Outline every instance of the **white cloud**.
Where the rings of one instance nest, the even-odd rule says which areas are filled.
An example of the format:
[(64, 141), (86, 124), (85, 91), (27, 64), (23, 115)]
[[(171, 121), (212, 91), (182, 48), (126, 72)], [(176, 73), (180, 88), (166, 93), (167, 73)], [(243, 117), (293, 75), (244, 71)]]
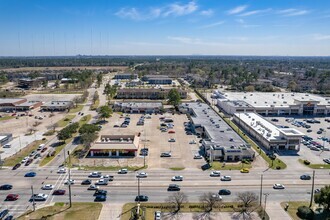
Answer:
[(246, 16), (256, 15), (259, 14), (263, 14), (272, 10), (269, 8), (268, 9), (258, 10), (249, 11), (241, 14), (239, 16), (245, 17)]
[(122, 8), (117, 12), (114, 14), (118, 16), (119, 17), (124, 18), (128, 18), (134, 20), (144, 20), (144, 19), (141, 15), (139, 11), (135, 8)]
[(245, 24), (245, 20), (241, 19), (238, 19), (235, 21), (241, 24)]
[(215, 12), (211, 9), (207, 9), (209, 10), (204, 10), (200, 12), (201, 15), (206, 16), (212, 16), (214, 13)]
[(184, 5), (178, 3), (174, 3), (168, 6), (164, 12), (163, 15), (165, 17), (172, 15), (173, 16), (180, 16), (190, 14), (196, 11), (198, 8), (197, 4), (193, 1), (190, 2), (186, 4), (182, 4)]
[(200, 27), (203, 28), (208, 28), (215, 27), (221, 25), (225, 23), (225, 21), (220, 21), (218, 22), (213, 23)]
[(248, 6), (246, 5), (242, 5), (238, 6), (228, 11), (227, 10), (227, 14), (232, 15), (240, 13), (244, 11)]
[(330, 40), (330, 35), (316, 34), (313, 36), (315, 40), (320, 40), (318, 41), (325, 40)]
[(200, 39), (196, 38), (182, 37), (175, 37), (169, 36), (168, 39), (175, 41), (177, 41), (181, 43), (188, 44), (199, 44), (201, 43)]
[(307, 14), (310, 12), (307, 10), (301, 10), (293, 8), (289, 8), (289, 9), (280, 10), (276, 13), (283, 15), (284, 16), (298, 16)]

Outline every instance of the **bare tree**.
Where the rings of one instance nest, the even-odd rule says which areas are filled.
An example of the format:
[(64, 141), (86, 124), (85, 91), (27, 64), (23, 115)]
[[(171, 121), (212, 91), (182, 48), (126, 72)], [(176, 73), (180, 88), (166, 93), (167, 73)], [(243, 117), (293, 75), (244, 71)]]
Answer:
[(209, 193), (204, 193), (200, 198), (200, 203), (202, 203), (204, 212), (200, 213), (196, 213), (193, 217), (193, 219), (200, 220), (209, 220), (216, 219), (216, 213), (212, 212), (213, 209), (219, 207), (221, 207), (220, 206), (222, 202), (221, 197), (217, 194), (211, 193), (213, 192), (207, 192)]
[(235, 211), (239, 214), (237, 215), (240, 216), (244, 219), (250, 219), (253, 212), (256, 211), (259, 206), (258, 205), (259, 198), (258, 197), (256, 193), (250, 192), (241, 192), (243, 193), (238, 193), (236, 200), (238, 203), (238, 205)]
[(186, 194), (182, 192), (176, 192), (169, 196), (166, 202), (170, 204), (171, 208), (170, 215), (170, 217), (175, 218), (177, 218), (179, 216), (182, 204), (188, 202), (188, 198)]

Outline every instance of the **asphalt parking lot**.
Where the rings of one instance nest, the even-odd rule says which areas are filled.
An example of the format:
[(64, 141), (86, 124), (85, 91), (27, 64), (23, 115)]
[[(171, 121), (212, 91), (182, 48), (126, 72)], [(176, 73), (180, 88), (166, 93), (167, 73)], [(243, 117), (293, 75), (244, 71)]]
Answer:
[[(320, 118), (310, 118), (294, 117), (268, 117), (269, 120), (274, 119), (278, 119), (278, 122), (271, 121), (275, 124), (279, 126), (288, 126), (296, 129), (302, 132), (306, 135), (313, 138), (313, 141), (315, 141), (326, 148), (330, 148), (330, 143), (326, 141), (321, 140), (320, 137), (325, 137), (329, 138), (330, 134), (330, 129), (327, 129), (327, 127), (330, 127), (330, 123), (326, 121), (324, 117)], [(330, 158), (330, 151), (316, 151), (309, 149), (306, 145), (301, 144), (301, 148), (297, 156), (287, 156), (283, 157), (286, 162), (290, 164), (294, 161), (297, 163), (298, 155), (302, 159), (307, 159), (312, 163), (323, 164), (323, 158)], [(300, 127), (292, 124), (295, 120), (296, 121), (312, 126), (310, 128), (306, 128), (301, 126)], [(308, 119), (315, 119), (321, 123), (307, 123), (306, 120)], [(321, 134), (317, 134), (317, 133), (321, 127), (325, 130)], [(307, 132), (308, 129), (312, 130), (311, 132)]]
[[(114, 125), (120, 126), (125, 119), (117, 114), (114, 114), (112, 118), (108, 119), (109, 123), (103, 126), (101, 133), (122, 134), (136, 134), (141, 133), (141, 137), (139, 149), (139, 153), (144, 146), (149, 149), (149, 153), (146, 159), (149, 168), (199, 168), (204, 163), (204, 159), (193, 159), (194, 155), (199, 151), (198, 139), (193, 135), (186, 135), (184, 128), (184, 122), (188, 122), (187, 116), (183, 114), (179, 115), (164, 114), (164, 115), (156, 114), (158, 115), (153, 114), (150, 119), (144, 119), (144, 125), (136, 126), (137, 123), (142, 114), (129, 114), (131, 121), (127, 128), (118, 127), (114, 127)], [(176, 133), (161, 132), (160, 129), (161, 122), (160, 117), (172, 117), (174, 126), (172, 130)], [(159, 157), (164, 152), (171, 152), (172, 156), (170, 157)], [(169, 138), (174, 138), (176, 142), (169, 142)], [(191, 140), (196, 140), (196, 144), (189, 144)], [(142, 158), (144, 157), (139, 155), (137, 156)]]

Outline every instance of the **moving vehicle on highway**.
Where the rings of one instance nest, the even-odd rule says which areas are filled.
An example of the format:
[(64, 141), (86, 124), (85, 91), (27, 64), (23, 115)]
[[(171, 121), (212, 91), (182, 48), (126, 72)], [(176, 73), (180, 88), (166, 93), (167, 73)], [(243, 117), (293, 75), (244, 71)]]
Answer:
[(88, 189), (89, 190), (98, 190), (99, 188), (100, 187), (93, 184), (89, 186)]
[(109, 175), (104, 175), (99, 178), (101, 179), (105, 179), (109, 181), (113, 181), (114, 177), (115, 176)]
[(231, 176), (222, 176), (221, 179), (221, 181), (231, 181)]
[(301, 175), (300, 178), (302, 180), (310, 180), (311, 178), (311, 176), (307, 174), (303, 174), (305, 175)]
[(66, 190), (58, 189), (59, 190), (55, 190), (53, 193), (53, 195), (65, 195)]
[(135, 201), (148, 201), (149, 197), (145, 195), (139, 195), (141, 196), (136, 196)]
[(242, 173), (249, 173), (249, 169), (247, 168), (243, 168), (239, 171)]
[(106, 201), (107, 198), (106, 195), (97, 195), (94, 200), (96, 202)]
[(48, 195), (44, 194), (34, 194), (31, 198), (31, 200), (38, 201), (46, 201), (46, 200), (48, 197)]
[(81, 183), (81, 185), (89, 185), (93, 182), (89, 179), (85, 179), (87, 180), (83, 180)]
[(71, 179), (67, 179), (64, 183), (66, 185), (71, 185), (75, 184), (75, 180)]
[(13, 186), (9, 184), (5, 184), (0, 186), (0, 190), (10, 190), (14, 187)]
[(183, 181), (183, 176), (174, 176), (170, 179), (173, 181)]
[(220, 195), (231, 195), (231, 191), (227, 189), (220, 189), (218, 193)]
[(2, 219), (10, 212), (8, 211), (10, 210), (6, 209), (0, 212), (0, 219)]
[(14, 170), (18, 169), (21, 165), (22, 164), (18, 163), (11, 169)]
[(66, 168), (61, 168), (56, 172), (59, 174), (63, 174), (67, 172)]
[(35, 177), (36, 176), (36, 172), (29, 172), (25, 174), (24, 177)]
[(122, 170), (121, 168), (118, 172), (118, 174), (127, 174), (128, 172), (128, 170), (124, 168)]
[(180, 186), (176, 184), (169, 184), (168, 189), (166, 190), (171, 191), (180, 191)]
[(139, 178), (147, 178), (148, 174), (145, 172), (140, 172), (138, 173), (137, 173), (136, 177)]
[(89, 174), (89, 177), (93, 178), (97, 178), (101, 177), (101, 172), (93, 172)]
[(273, 189), (285, 189), (285, 186), (281, 184), (277, 183), (273, 185)]
[(8, 201), (16, 201), (19, 197), (19, 195), (17, 194), (9, 194), (7, 195), (5, 200)]
[(220, 177), (221, 173), (220, 171), (212, 171), (210, 174), (211, 177)]
[(47, 184), (41, 187), (43, 188), (41, 189), (46, 190), (51, 190), (55, 187), (53, 186), (55, 185)]
[(108, 185), (108, 180), (106, 179), (98, 179), (100, 180), (96, 181), (95, 185)]
[(94, 194), (94, 196), (101, 195), (107, 195), (107, 191), (105, 190), (96, 190)]

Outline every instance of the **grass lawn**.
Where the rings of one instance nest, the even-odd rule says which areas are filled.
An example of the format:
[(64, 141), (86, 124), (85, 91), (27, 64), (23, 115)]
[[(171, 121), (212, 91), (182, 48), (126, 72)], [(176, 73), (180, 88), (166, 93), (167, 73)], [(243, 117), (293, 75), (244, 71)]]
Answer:
[[(55, 153), (55, 155), (51, 157), (44, 157), (40, 163), (39, 166), (43, 166), (50, 162), (53, 158), (55, 158), (62, 149), (69, 143), (73, 140), (73, 138), (77, 136), (78, 135), (78, 131), (77, 133), (73, 134), (71, 138), (65, 141), (67, 142), (63, 143), (55, 148), (54, 147)], [(84, 124), (85, 124), (91, 119), (91, 115), (87, 115), (85, 116), (79, 120), (79, 127), (80, 127)], [(79, 130), (78, 128), (77, 130)]]
[(228, 118), (223, 118), (232, 128), (234, 130), (249, 144), (252, 146), (255, 151), (259, 153), (262, 158), (268, 163), (270, 168), (275, 169), (277, 168), (275, 167), (280, 167), (280, 169), (284, 169), (287, 167), (285, 163), (279, 159), (276, 159), (273, 161), (260, 149), (256, 143), (252, 140), (243, 132)]
[(184, 167), (171, 167), (168, 169), (170, 169), (174, 171), (178, 171), (183, 170), (186, 168)]
[(91, 105), (90, 110), (95, 110), (99, 107), (100, 101), (101, 100), (97, 99), (94, 104)]
[(82, 220), (86, 219), (91, 220), (97, 220), (99, 217), (102, 208), (102, 204), (100, 203), (89, 203), (85, 202), (87, 203), (73, 203), (71, 208), (67, 205), (63, 203), (55, 203), (55, 205), (54, 206), (50, 206), (39, 209), (34, 212), (28, 212), (17, 218), (18, 220), (33, 219), (37, 219), (58, 220), (75, 219)]
[(63, 127), (67, 126), (72, 119), (76, 117), (74, 116), (76, 115), (71, 114), (67, 115), (62, 119), (57, 122), (57, 123), (59, 127)]
[(225, 165), (222, 164), (224, 163), (218, 162), (214, 162), (210, 164), (212, 165), (211, 169), (214, 170), (241, 170), (243, 168), (252, 168), (252, 165), (251, 164), (247, 164), (241, 163), (237, 164), (225, 163)]
[(20, 163), (23, 159), (24, 157), (29, 156), (29, 155), (32, 151), (37, 149), (39, 145), (46, 142), (46, 140), (38, 140), (33, 142), (24, 148), (19, 151), (15, 154), (9, 157), (4, 160), (4, 166), (13, 166), (18, 163)]
[(0, 120), (1, 121), (9, 120), (15, 118), (15, 116), (3, 116), (5, 117), (1, 117)]
[(82, 170), (87, 170), (104, 171), (117, 171), (124, 168), (128, 169), (130, 171), (136, 171), (149, 168), (148, 167), (148, 166), (143, 167), (133, 166), (124, 167), (116, 166), (79, 166), (79, 169)]
[[(154, 218), (154, 212), (157, 211), (166, 212), (170, 212), (170, 209), (167, 207), (170, 206), (166, 203), (141, 203), (141, 208), (146, 208), (146, 220), (153, 220)], [(181, 212), (203, 212), (203, 210), (200, 203), (187, 203), (182, 205)], [(223, 204), (222, 202), (222, 207), (216, 208), (212, 211), (217, 212), (234, 212), (234, 209), (237, 205), (237, 203), (229, 202), (224, 202)], [(131, 210), (136, 206), (136, 203), (128, 203), (123, 206), (121, 220), (125, 220), (130, 219), (131, 214)]]
[(304, 160), (302, 159), (298, 159), (299, 162), (304, 165), (312, 169), (330, 169), (330, 164), (310, 164), (308, 165), (304, 164)]
[(84, 105), (77, 105), (77, 107), (70, 109), (69, 113), (75, 113), (79, 112), (83, 109)]
[[(281, 205), (283, 208), (283, 210), (286, 206), (286, 204), (289, 204), (289, 207), (287, 211), (290, 216), (293, 220), (300, 220), (302, 219), (297, 216), (297, 211), (299, 206), (305, 206), (309, 207), (309, 202), (303, 201), (292, 201), (288, 202), (282, 202)], [(322, 220), (329, 219), (330, 217), (330, 213), (316, 213), (314, 216), (314, 220)]]

